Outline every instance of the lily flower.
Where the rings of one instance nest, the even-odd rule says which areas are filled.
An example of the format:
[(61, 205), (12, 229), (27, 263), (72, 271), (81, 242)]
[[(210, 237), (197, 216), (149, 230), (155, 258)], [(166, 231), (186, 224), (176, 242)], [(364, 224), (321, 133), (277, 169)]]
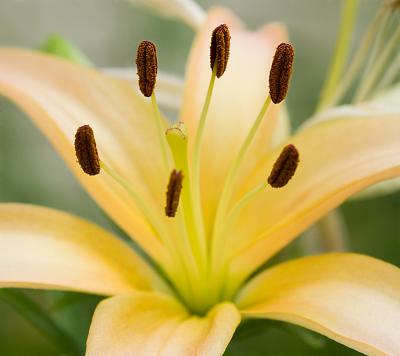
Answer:
[[(155, 89), (157, 70), (156, 47), (150, 42), (140, 43), (137, 59), (140, 89), (148, 99), (136, 93), (128, 82), (111, 78), (93, 69), (50, 56), (20, 49), (0, 48), (0, 92), (21, 107), (46, 135), (85, 188), (110, 217), (138, 244), (147, 258), (114, 235), (78, 217), (48, 208), (22, 204), (0, 204), (0, 286), (77, 291), (107, 296), (95, 310), (87, 342), (86, 355), (222, 355), (242, 319), (259, 318), (281, 320), (308, 328), (364, 353), (378, 355), (395, 355), (400, 348), (400, 269), (375, 258), (351, 253), (335, 253), (297, 259), (263, 270), (264, 263), (297, 237), (301, 232), (352, 195), (368, 186), (400, 175), (400, 115), (398, 111), (369, 111), (361, 104), (356, 112), (335, 113), (331, 118), (319, 121), (288, 138), (281, 134), (283, 122), (279, 102), (285, 97), (293, 58), (292, 47), (286, 43), (285, 30), (278, 24), (270, 24), (255, 32), (248, 31), (232, 13), (222, 7), (211, 10), (198, 32), (189, 59), (180, 123), (170, 126), (158, 109)], [(211, 70), (209, 51), (211, 34)], [(267, 75), (270, 70), (269, 93)]]

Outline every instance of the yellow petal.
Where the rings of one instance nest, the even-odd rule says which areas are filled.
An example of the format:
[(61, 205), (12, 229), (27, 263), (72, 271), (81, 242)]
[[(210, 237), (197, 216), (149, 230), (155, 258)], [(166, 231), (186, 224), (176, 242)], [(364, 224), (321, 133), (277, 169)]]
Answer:
[[(316, 124), (291, 138), (289, 142), (295, 144), (300, 153), (300, 164), (292, 180), (282, 189), (267, 188), (244, 210), (232, 229), (230, 244), (236, 251), (232, 254), (234, 260), (231, 266), (231, 273), (237, 281), (243, 278), (291, 241), (305, 229), (329, 211), (339, 205), (349, 196), (366, 187), (379, 181), (400, 175), (400, 116), (383, 116), (372, 118), (361, 117), (330, 120)], [(265, 178), (278, 154), (279, 150), (271, 154), (268, 164), (254, 173), (252, 184)]]
[(140, 355), (147, 356), (155, 355), (162, 356), (218, 356), (222, 355), (240, 321), (240, 314), (234, 305), (230, 303), (222, 303), (217, 305), (204, 317), (198, 317), (191, 315), (175, 300), (164, 295), (152, 293), (137, 293), (129, 295), (117, 296), (106, 300), (100, 303), (95, 312), (89, 333), (86, 356), (108, 355), (113, 356)]
[[(192, 147), (198, 122), (204, 101), (211, 74), (209, 54), (210, 41), (212, 30), (217, 26), (224, 23), (228, 25), (231, 33), (231, 49), (227, 69), (223, 76), (216, 81), (205, 130), (205, 134), (202, 152), (202, 178), (205, 215), (209, 223), (214, 213), (221, 187), (232, 159), (236, 156), (240, 146), (256, 117), (262, 105), (268, 94), (268, 74), (276, 46), (286, 38), (285, 28), (278, 24), (272, 24), (263, 28), (256, 32), (252, 32), (245, 30), (238, 20), (228, 10), (221, 8), (216, 8), (210, 11), (206, 22), (201, 28), (192, 48), (187, 68), (187, 80), (185, 86), (181, 119), (187, 125)], [(276, 125), (278, 106), (272, 106), (267, 114), (268, 119), (264, 123), (251, 149), (251, 153), (258, 152), (256, 157), (260, 157), (268, 150), (273, 130)], [(251, 170), (258, 161), (250, 160), (247, 169)]]
[(119, 239), (97, 226), (72, 215), (47, 208), (22, 204), (0, 204), (0, 287), (13, 287), (70, 290), (107, 295), (113, 295), (136, 290), (150, 290), (156, 281), (155, 275), (146, 264), (135, 252)]
[(136, 95), (128, 83), (107, 78), (94, 70), (76, 65), (55, 57), (17, 49), (0, 49), (0, 93), (11, 99), (23, 109), (46, 135), (84, 186), (102, 207), (130, 236), (134, 237), (146, 252), (159, 260), (163, 260), (165, 252), (162, 246), (155, 237), (139, 211), (126, 192), (112, 181), (105, 174), (95, 177), (87, 177), (78, 166), (73, 148), (74, 135), (78, 126), (85, 124), (91, 125), (95, 133), (101, 159), (123, 176), (156, 212), (162, 213), (165, 187), (168, 177), (159, 176), (162, 171), (161, 153), (157, 137), (156, 125), (149, 103)]
[(281, 264), (262, 273), (248, 283), (236, 299), (244, 317), (277, 319), (300, 325), (320, 333), (363, 353), (371, 355), (398, 355), (400, 348), (400, 269), (382, 261), (370, 257), (353, 254), (329, 254), (299, 259)]

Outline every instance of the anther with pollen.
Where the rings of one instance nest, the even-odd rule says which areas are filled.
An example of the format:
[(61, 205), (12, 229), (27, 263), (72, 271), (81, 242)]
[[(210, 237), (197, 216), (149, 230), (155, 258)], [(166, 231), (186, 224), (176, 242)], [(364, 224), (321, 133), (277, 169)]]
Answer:
[(294, 59), (294, 50), (291, 44), (285, 43), (281, 43), (277, 48), (275, 53), (271, 67), (269, 78), (269, 84), (270, 96), (273, 103), (277, 104), (284, 100), (286, 96), (288, 91), (289, 81), (291, 76), (293, 63)]
[(268, 178), (268, 183), (274, 188), (280, 188), (285, 186), (290, 180), (293, 176), (298, 166), (299, 162), (299, 153), (295, 146), (290, 144), (285, 146), (282, 151), (275, 163), (270, 174)]
[(166, 198), (166, 205), (165, 210), (166, 216), (170, 217), (174, 217), (176, 213), (179, 203), (180, 196), (182, 188), (183, 175), (182, 171), (174, 169), (171, 173), (167, 189)]
[(142, 41), (138, 46), (136, 62), (137, 68), (137, 72), (139, 79), (139, 87), (144, 96), (149, 97), (151, 96), (154, 90), (156, 82), (158, 66), (157, 55), (157, 49), (154, 43), (147, 41)]
[(230, 39), (231, 39), (228, 26), (226, 24), (222, 24), (215, 28), (212, 34), (211, 40), (210, 53), (210, 61), (211, 69), (214, 69), (214, 66), (216, 66), (216, 77), (219, 78), (223, 75), (226, 69), (228, 61), (230, 49)]
[(84, 172), (89, 175), (96, 175), (100, 173), (100, 161), (97, 150), (96, 143), (93, 131), (89, 125), (85, 125), (80, 127), (79, 127), (75, 135), (75, 148), (76, 156), (81, 167)]

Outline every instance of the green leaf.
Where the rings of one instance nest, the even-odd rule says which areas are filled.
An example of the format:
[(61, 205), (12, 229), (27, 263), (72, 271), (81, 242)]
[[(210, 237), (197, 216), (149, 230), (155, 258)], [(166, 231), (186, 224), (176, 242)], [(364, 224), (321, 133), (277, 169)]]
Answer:
[(77, 63), (88, 66), (92, 65), (90, 60), (88, 58), (75, 44), (63, 37), (57, 34), (53, 34), (41, 45), (39, 49), (43, 52), (48, 54), (52, 54), (71, 61)]
[(79, 345), (76, 341), (51, 318), (46, 310), (30, 298), (22, 291), (15, 289), (0, 289), (0, 299), (2, 300), (18, 312), (28, 321), (63, 353), (69, 355), (83, 355), (83, 346)]

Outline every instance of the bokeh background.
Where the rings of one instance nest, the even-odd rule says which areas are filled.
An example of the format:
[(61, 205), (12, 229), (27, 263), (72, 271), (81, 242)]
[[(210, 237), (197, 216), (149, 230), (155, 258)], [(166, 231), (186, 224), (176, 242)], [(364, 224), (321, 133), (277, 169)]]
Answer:
[[(52, 33), (57, 33), (75, 42), (98, 67), (128, 67), (132, 65), (137, 44), (140, 40), (148, 39), (158, 43), (160, 69), (183, 75), (185, 63), (194, 32), (178, 21), (159, 18), (147, 10), (133, 6), (122, 0), (0, 0), (0, 45), (36, 48)], [(21, 111), (0, 96), (0, 200), (45, 205), (74, 213), (94, 221), (110, 230), (119, 231), (81, 188), (44, 137)], [(286, 24), (297, 51), (295, 73), (287, 102), (293, 125), (297, 126), (313, 112), (333, 50), (341, 3), (337, 0), (201, 0), (200, 4), (206, 9), (218, 3), (231, 7), (252, 29), (269, 21), (281, 21)], [(343, 205), (342, 211), (349, 230), (351, 250), (375, 256), (400, 266), (400, 192), (386, 196), (362, 201), (350, 201)], [(356, 352), (295, 327), (289, 327), (277, 322), (261, 321), (252, 323), (240, 329), (227, 351), (228, 355), (355, 355)], [(0, 355), (61, 355), (60, 351), (29, 322), (0, 297)], [(99, 298), (51, 292), (24, 291), (49, 312), (77, 341), (83, 345), (92, 313)], [(363, 0), (355, 34), (356, 42), (381, 0)]]

